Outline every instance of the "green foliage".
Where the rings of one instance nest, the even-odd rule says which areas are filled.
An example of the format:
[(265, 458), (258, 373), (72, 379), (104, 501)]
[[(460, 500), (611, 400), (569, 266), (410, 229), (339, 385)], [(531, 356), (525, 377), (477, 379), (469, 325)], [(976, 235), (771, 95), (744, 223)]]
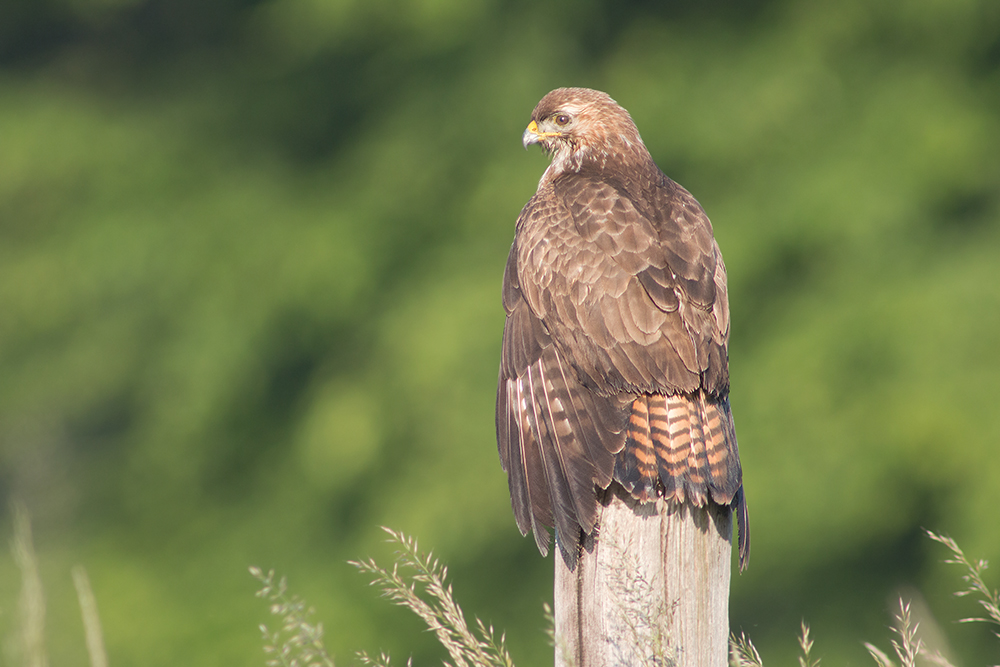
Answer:
[[(794, 664), (797, 651), (785, 641), (808, 616), (830, 665), (870, 659), (856, 640), (883, 627), (882, 608), (907, 584), (937, 599), (947, 588), (941, 567), (921, 544), (920, 526), (948, 526), (968, 549), (996, 558), (1000, 537), (990, 521), (999, 505), (1000, 277), (995, 250), (1000, 242), (1000, 6), (990, 0), (810, 3), (793, 0), (670, 2), (443, 0), (177, 0), (47, 0), (0, 4), (0, 467), (5, 495), (22, 497), (33, 513), (39, 566), (47, 586), (52, 664), (84, 662), (71, 566), (85, 561), (98, 600), (110, 664), (246, 664), (258, 656), (243, 632), (254, 624), (239, 571), (249, 561), (292, 572), (343, 633), (329, 639), (331, 655), (374, 643), (380, 627), (407, 623), (357, 595), (359, 584), (328, 564), (380, 548), (379, 524), (396, 525), (447, 555), (455, 578), (491, 623), (525, 639), (512, 651), (520, 664), (540, 663), (551, 655), (535, 616), (550, 589), (551, 569), (516, 532), (495, 451), (492, 414), (500, 331), (499, 285), (514, 220), (545, 166), (543, 155), (521, 151), (519, 138), (534, 102), (559, 84), (605, 88), (630, 110), (657, 162), (706, 206), (727, 260), (732, 308), (732, 390), (755, 537), (753, 567), (734, 581), (733, 618), (773, 661)], [(946, 628), (966, 664), (983, 663), (994, 644), (984, 625)], [(406, 646), (421, 663), (440, 650), (429, 634)], [(19, 572), (0, 565), (0, 597), (18, 589)]]

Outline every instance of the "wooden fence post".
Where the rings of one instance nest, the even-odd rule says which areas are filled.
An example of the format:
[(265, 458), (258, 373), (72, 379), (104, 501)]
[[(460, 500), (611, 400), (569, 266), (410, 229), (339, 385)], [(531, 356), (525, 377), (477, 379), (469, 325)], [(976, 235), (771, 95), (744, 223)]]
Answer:
[(575, 569), (571, 571), (557, 551), (555, 558), (555, 667), (602, 667), (652, 665), (687, 667), (725, 667), (728, 663), (728, 606), (731, 561), (732, 521), (730, 507), (711, 504), (703, 508), (667, 503), (661, 499), (654, 503), (640, 504), (614, 482), (600, 499), (598, 538), (586, 541)]

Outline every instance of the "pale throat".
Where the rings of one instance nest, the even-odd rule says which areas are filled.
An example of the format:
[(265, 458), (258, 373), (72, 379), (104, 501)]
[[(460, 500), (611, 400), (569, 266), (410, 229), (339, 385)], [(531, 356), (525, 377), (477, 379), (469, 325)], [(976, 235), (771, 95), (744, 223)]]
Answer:
[(539, 182), (539, 187), (546, 185), (565, 173), (578, 173), (586, 164), (602, 171), (610, 164), (621, 166), (625, 164), (643, 161), (643, 156), (651, 160), (639, 136), (629, 136), (626, 132), (609, 136), (605, 135), (593, 142), (560, 142), (552, 153), (551, 162)]

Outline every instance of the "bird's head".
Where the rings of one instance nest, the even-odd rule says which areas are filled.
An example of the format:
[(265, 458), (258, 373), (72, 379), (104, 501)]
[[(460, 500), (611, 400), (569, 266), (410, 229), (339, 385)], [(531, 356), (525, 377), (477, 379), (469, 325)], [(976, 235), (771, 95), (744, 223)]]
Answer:
[(634, 123), (626, 110), (605, 93), (585, 88), (559, 88), (547, 94), (534, 109), (530, 122), (523, 134), (522, 141), (525, 148), (533, 144), (540, 144), (552, 158), (552, 164), (544, 177), (550, 180), (567, 171), (579, 171), (588, 164), (602, 170), (610, 163), (618, 165), (635, 160), (649, 160), (648, 155)]

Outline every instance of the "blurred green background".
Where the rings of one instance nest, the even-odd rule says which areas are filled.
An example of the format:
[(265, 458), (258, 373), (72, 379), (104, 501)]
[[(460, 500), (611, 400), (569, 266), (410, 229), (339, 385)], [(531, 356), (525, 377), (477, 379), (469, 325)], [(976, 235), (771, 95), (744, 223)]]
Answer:
[[(993, 0), (612, 2), (608, 0), (3, 0), (0, 4), (0, 497), (22, 499), (31, 512), (49, 609), (47, 636), (53, 665), (86, 665), (83, 635), (69, 569), (79, 562), (90, 572), (113, 666), (264, 664), (257, 625), (268, 618), (246, 566), (274, 567), (315, 606), (341, 665), (359, 648), (435, 665), (445, 655), (415, 618), (379, 599), (347, 559), (390, 556), (379, 524), (411, 533), (448, 563), (465, 610), (505, 631), (519, 665), (551, 664), (541, 607), (551, 596), (551, 565), (516, 530), (495, 448), (493, 406), (502, 322), (498, 290), (515, 220), (547, 163), (541, 151), (522, 151), (519, 137), (538, 98), (554, 87), (577, 84), (606, 90), (630, 111), (659, 167), (694, 193), (712, 218), (730, 272), (732, 392), (753, 526), (751, 567), (732, 584), (732, 626), (749, 634), (768, 665), (793, 664), (799, 621), (806, 618), (824, 664), (872, 664), (861, 641), (888, 647), (889, 608), (900, 588), (925, 594), (964, 666), (998, 660), (1000, 646), (987, 627), (951, 622), (977, 612), (972, 602), (949, 597), (962, 583), (920, 527), (950, 533), (972, 556), (1000, 559), (1000, 4)], [(10, 557), (0, 557), (0, 630), (15, 626), (19, 575)]]

